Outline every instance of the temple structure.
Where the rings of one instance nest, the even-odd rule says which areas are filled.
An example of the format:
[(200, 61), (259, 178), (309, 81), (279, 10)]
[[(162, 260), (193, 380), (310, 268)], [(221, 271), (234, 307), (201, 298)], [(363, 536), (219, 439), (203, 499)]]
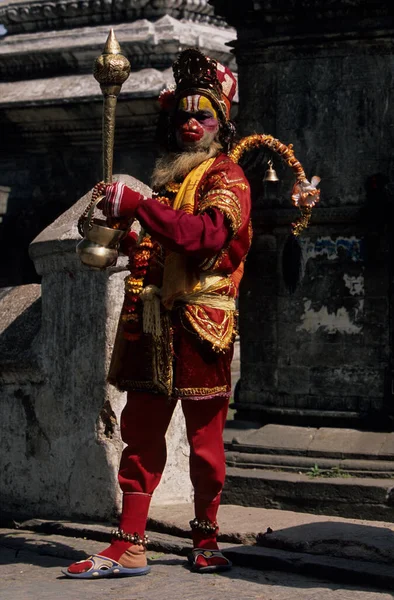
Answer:
[[(283, 282), (283, 250), (297, 211), (291, 207), (292, 172), (268, 151), (254, 150), (241, 160), (252, 186), (254, 237), (240, 294), (241, 376), (235, 395), (236, 419), (226, 437), (229, 462), (226, 502), (348, 514), (358, 489), (357, 514), (392, 519), (394, 458), (393, 271), (393, 163), (394, 107), (392, 91), (394, 21), (389, 0), (242, 0), (13, 0), (0, 4), (0, 20), (9, 32), (0, 41), (0, 121), (3, 142), (0, 148), (0, 223), (2, 260), (0, 306), (2, 341), (0, 348), (0, 433), (4, 447), (0, 476), (5, 510), (16, 516), (28, 506), (33, 515), (108, 519), (120, 502), (115, 477), (121, 448), (118, 423), (124, 398), (106, 385), (106, 375), (122, 294), (123, 263), (106, 273), (86, 273), (74, 255), (78, 234), (75, 224), (88, 199), (77, 200), (101, 178), (101, 92), (91, 73), (93, 60), (101, 53), (110, 24), (133, 68), (118, 103), (114, 172), (134, 175), (133, 186), (147, 184), (155, 156), (154, 137), (158, 113), (157, 94), (171, 79), (171, 63), (180, 50), (193, 45), (239, 72), (239, 134), (269, 133), (286, 144), (291, 143), (309, 178), (321, 176), (321, 202), (314, 210), (310, 228), (301, 237), (303, 268), (298, 288), (291, 294)], [(185, 439), (178, 416), (168, 438), (181, 461), (169, 460), (169, 469), (159, 502), (190, 500)], [(346, 469), (353, 477), (311, 487), (306, 473), (316, 462), (328, 468)], [(273, 159), (280, 184), (262, 184), (268, 159)], [(322, 498), (329, 488), (334, 492), (324, 505)], [(36, 269), (27, 254), (27, 245), (37, 235), (29, 250)]]
[(305, 272), (295, 294), (288, 293), (281, 276), (282, 250), (296, 212), (290, 211), (291, 172), (272, 156), (281, 181), (271, 200), (263, 195), (261, 180), (256, 179), (256, 170), (251, 170), (250, 178), (254, 186), (254, 242), (241, 292), (241, 383), (236, 404), (240, 417), (262, 422), (392, 429), (394, 412), (393, 375), (392, 287), (393, 271), (392, 220), (394, 164), (392, 151), (394, 130), (394, 106), (392, 101), (393, 19), (389, 1), (339, 0), (335, 2), (281, 0), (277, 2), (261, 1), (211, 0), (217, 13), (238, 31), (234, 49), (238, 65), (240, 102), (238, 123), (242, 135), (258, 132), (269, 133), (287, 144), (291, 142), (309, 177), (321, 176), (321, 202), (313, 211), (312, 226), (301, 238)]
[(131, 174), (147, 184), (156, 154), (154, 139), (159, 107), (156, 99), (161, 90), (173, 81), (171, 65), (182, 48), (194, 46), (234, 68), (235, 60), (226, 44), (236, 36), (221, 17), (215, 17), (213, 9), (206, 0), (158, 0), (154, 2), (113, 0), (11, 0), (0, 4), (0, 19), (8, 33), (0, 41), (0, 123), (2, 134), (0, 153), (0, 185), (8, 189), (8, 204), (4, 206), (0, 227), (0, 251), (7, 254), (9, 260), (1, 262), (0, 285), (16, 285), (38, 280), (27, 251), (28, 245), (33, 238), (102, 178), (101, 161), (101, 120), (102, 98), (100, 88), (92, 74), (94, 59), (101, 54), (109, 29), (113, 27), (124, 54), (131, 61), (132, 73), (124, 86), (118, 102), (114, 172)]

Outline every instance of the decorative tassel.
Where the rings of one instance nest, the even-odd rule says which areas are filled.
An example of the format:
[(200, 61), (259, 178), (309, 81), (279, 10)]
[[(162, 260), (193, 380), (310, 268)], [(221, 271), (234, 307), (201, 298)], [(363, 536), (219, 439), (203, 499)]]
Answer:
[(294, 293), (301, 278), (302, 270), (302, 250), (297, 236), (291, 233), (288, 237), (284, 246), (282, 257), (282, 269), (283, 279), (286, 286), (290, 293)]
[(140, 297), (143, 303), (143, 332), (151, 334), (155, 337), (159, 337), (161, 333), (160, 304), (160, 292), (159, 288), (153, 285), (148, 285), (141, 291)]

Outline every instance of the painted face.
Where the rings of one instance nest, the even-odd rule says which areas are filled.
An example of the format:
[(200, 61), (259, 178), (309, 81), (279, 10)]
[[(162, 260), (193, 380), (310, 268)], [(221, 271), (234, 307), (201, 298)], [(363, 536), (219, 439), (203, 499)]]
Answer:
[(204, 96), (195, 94), (197, 95), (186, 96), (180, 100), (175, 118), (176, 138), (177, 144), (180, 149), (187, 150), (196, 150), (208, 148), (214, 139), (219, 129), (219, 124), (216, 111), (209, 99)]

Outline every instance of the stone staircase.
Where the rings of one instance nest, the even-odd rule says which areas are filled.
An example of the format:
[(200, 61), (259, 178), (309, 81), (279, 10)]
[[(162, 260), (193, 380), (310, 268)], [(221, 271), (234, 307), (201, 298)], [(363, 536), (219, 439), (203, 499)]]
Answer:
[(223, 498), (223, 503), (269, 508), (273, 508), (357, 518), (393, 521), (394, 517), (394, 433), (371, 432), (348, 429), (300, 427), (268, 424), (262, 427), (255, 423), (235, 420), (227, 423), (224, 436), (227, 460), (227, 478)]

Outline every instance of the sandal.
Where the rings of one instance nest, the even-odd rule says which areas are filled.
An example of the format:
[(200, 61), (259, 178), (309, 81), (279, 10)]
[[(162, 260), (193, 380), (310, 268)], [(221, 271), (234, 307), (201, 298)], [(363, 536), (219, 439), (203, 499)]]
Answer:
[[(148, 574), (150, 570), (149, 566), (133, 568), (128, 568), (124, 567), (119, 563), (104, 556), (98, 555), (95, 554), (73, 564), (65, 570), (61, 572), (68, 577), (76, 578), (97, 579), (115, 576), (135, 576)], [(79, 572), (73, 572), (69, 570), (75, 565), (81, 565), (86, 562), (86, 570)]]
[[(188, 561), (191, 566), (192, 571), (204, 573), (209, 573), (221, 571), (225, 571), (231, 569), (232, 565), (231, 561), (224, 556), (220, 550), (212, 550), (201, 548), (194, 548), (188, 558)], [(210, 560), (214, 559), (214, 564), (210, 564)], [(199, 561), (197, 557), (201, 557), (204, 559)], [(220, 562), (216, 562), (216, 559), (220, 559)]]

